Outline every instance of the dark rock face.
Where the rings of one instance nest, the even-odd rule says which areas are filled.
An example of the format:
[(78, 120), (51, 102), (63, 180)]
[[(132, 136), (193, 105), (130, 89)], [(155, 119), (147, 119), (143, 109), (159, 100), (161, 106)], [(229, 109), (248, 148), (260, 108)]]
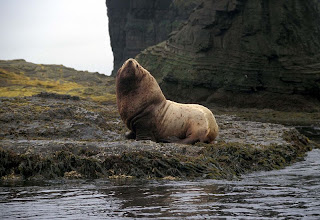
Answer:
[(106, 4), (108, 9), (109, 25), (109, 30), (112, 48), (114, 55), (114, 67), (113, 76), (126, 59), (135, 57), (139, 53), (146, 48), (168, 39), (168, 35), (180, 25), (182, 21), (185, 21), (192, 9), (198, 4), (200, 0), (188, 0), (184, 1), (178, 0), (106, 0)]
[(165, 42), (149, 48), (141, 53), (137, 58), (141, 64), (151, 72), (156, 77), (165, 93), (169, 98), (181, 100), (188, 96), (188, 101), (213, 101), (231, 99), (239, 95), (254, 94), (257, 100), (268, 97), (281, 96), (285, 101), (289, 95), (294, 103), (295, 96), (313, 97), (315, 102), (320, 96), (320, 9), (318, 0), (308, 1), (294, 0), (290, 1), (280, 0), (223, 0), (217, 1), (203, 0), (196, 10), (191, 13), (188, 22)]

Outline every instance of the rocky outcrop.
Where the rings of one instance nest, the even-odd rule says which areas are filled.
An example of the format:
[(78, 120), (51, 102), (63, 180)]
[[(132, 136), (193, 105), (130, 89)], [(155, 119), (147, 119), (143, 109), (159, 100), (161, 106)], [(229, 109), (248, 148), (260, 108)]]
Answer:
[(148, 47), (156, 44), (167, 39), (169, 34), (180, 26), (182, 22), (186, 20), (192, 10), (201, 0), (138, 0), (106, 0), (106, 4), (108, 9), (109, 25), (109, 30), (112, 48), (114, 56), (114, 67), (113, 76), (126, 59), (134, 57), (143, 50)]
[[(110, 94), (105, 93), (103, 101), (94, 99), (100, 91), (111, 91), (114, 83), (109, 84), (108, 77), (90, 73), (80, 72), (61, 66), (38, 65), (19, 60), (13, 61), (0, 61), (0, 183), (15, 181), (69, 178), (162, 178), (166, 179), (193, 178), (203, 178), (230, 179), (237, 178), (244, 173), (261, 170), (279, 169), (296, 161), (315, 145), (295, 129), (276, 124), (247, 121), (231, 115), (221, 113), (222, 109), (212, 109), (216, 116), (217, 121), (221, 130), (215, 144), (207, 144), (185, 145), (169, 143), (157, 143), (149, 141), (142, 141), (126, 140), (124, 135), (127, 130), (119, 116), (116, 104), (108, 98)], [(313, 126), (319, 122), (319, 113), (315, 113), (312, 118), (310, 114), (304, 114)], [(277, 119), (276, 112), (264, 110), (261, 116), (270, 119), (269, 114)], [(241, 112), (240, 117), (258, 119), (252, 113)], [(283, 118), (290, 118), (296, 122), (290, 114), (284, 113)], [(87, 93), (87, 84), (94, 88)]]
[[(197, 101), (229, 101), (233, 105), (235, 100), (240, 99), (241, 104), (252, 101), (253, 107), (260, 100), (276, 97), (283, 101), (295, 102), (297, 95), (301, 95), (320, 99), (320, 20), (319, 1), (302, 1), (298, 0), (288, 1), (282, 0), (278, 1), (272, 0), (267, 1), (261, 0), (228, 0), (214, 1), (204, 0), (200, 6), (191, 14), (187, 23), (175, 34), (166, 41), (142, 52), (137, 58), (142, 65), (155, 75), (168, 98), (179, 99), (187, 98)], [(261, 104), (267, 103), (265, 107), (272, 104), (274, 100), (263, 102)], [(239, 95), (244, 96), (239, 99)]]
[(296, 161), (307, 153), (314, 144), (294, 129), (275, 124), (244, 121), (234, 116), (222, 115), (217, 115), (217, 120), (221, 129), (220, 136), (215, 144), (207, 144), (185, 145), (170, 143), (157, 143), (149, 141), (143, 141), (125, 140), (124, 134), (126, 130), (118, 115), (116, 104), (101, 104), (87, 100), (77, 99), (71, 96), (47, 93), (31, 97), (0, 98), (0, 183), (9, 181), (38, 180), (68, 178), (163, 178), (167, 179), (198, 178), (234, 179), (248, 172), (263, 170), (279, 169)]

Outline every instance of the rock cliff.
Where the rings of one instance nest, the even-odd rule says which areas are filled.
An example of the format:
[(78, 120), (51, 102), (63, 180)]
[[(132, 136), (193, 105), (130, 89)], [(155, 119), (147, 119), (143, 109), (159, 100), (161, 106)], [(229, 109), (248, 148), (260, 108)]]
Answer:
[[(249, 107), (275, 107), (280, 104), (289, 106), (293, 103), (301, 103), (298, 107), (305, 106), (306, 102), (314, 103), (319, 101), (320, 93), (320, 13), (319, 0), (308, 1), (294, 0), (290, 1), (280, 0), (202, 0), (195, 9), (184, 13), (190, 13), (187, 21), (176, 31), (171, 34), (166, 41), (148, 48), (137, 56), (138, 61), (149, 70), (157, 79), (165, 93), (169, 98), (177, 100), (217, 102), (229, 105), (241, 105), (245, 104)], [(120, 26), (111, 12), (113, 7), (109, 8), (110, 28), (111, 38), (115, 54), (116, 68), (120, 59), (118, 52), (120, 47), (115, 47), (116, 42), (130, 42), (139, 46), (139, 50), (158, 41), (147, 41), (139, 34), (132, 32), (121, 33), (112, 27)], [(156, 20), (143, 17), (138, 22), (131, 20), (130, 24), (134, 24), (143, 29), (144, 37), (151, 36), (141, 23), (145, 24)], [(132, 17), (132, 2), (121, 15), (126, 24)], [(129, 50), (133, 47), (121, 45), (122, 51)], [(156, 1), (150, 1), (152, 6), (157, 8)], [(164, 32), (163, 38), (157, 38), (160, 42), (169, 32)], [(111, 32), (120, 33), (116, 38)], [(128, 41), (122, 41), (120, 37), (126, 37)], [(142, 5), (148, 6), (143, 1), (139, 1)], [(163, 17), (157, 17), (159, 23)], [(137, 48), (131, 56), (138, 52)], [(122, 7), (118, 4), (117, 10)], [(170, 16), (177, 15), (173, 12)], [(122, 54), (121, 58), (126, 58)]]
[(114, 55), (114, 67), (113, 76), (126, 59), (134, 57), (143, 50), (148, 47), (168, 39), (169, 34), (180, 26), (182, 22), (186, 20), (192, 10), (201, 0), (138, 0), (106, 0), (106, 4), (108, 9), (109, 25), (109, 30), (112, 48)]

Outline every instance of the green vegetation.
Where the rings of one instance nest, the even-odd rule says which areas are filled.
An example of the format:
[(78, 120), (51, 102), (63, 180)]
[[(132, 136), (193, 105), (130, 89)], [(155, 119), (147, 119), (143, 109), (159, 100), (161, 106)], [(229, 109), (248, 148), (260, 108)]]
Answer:
[(30, 96), (45, 92), (62, 94), (66, 94), (92, 100), (98, 102), (115, 102), (114, 87), (114, 78), (109, 77), (96, 73), (92, 73), (80, 71), (77, 71), (73, 69), (55, 65), (38, 65), (26, 62), (22, 60), (15, 60), (13, 61), (0, 61), (0, 97), (17, 97)]

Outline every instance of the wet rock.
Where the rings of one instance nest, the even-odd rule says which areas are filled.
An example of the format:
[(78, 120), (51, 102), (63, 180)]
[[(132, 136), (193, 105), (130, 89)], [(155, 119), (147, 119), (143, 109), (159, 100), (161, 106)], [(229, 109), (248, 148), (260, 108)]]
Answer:
[[(206, 144), (184, 145), (172, 143), (157, 143), (150, 141), (143, 141), (125, 140), (124, 134), (126, 130), (120, 120), (115, 105), (103, 105), (85, 100), (53, 99), (37, 97), (30, 97), (26, 98), (1, 98), (0, 108), (11, 108), (12, 120), (3, 121), (0, 128), (0, 176), (3, 181), (33, 179), (80, 178), (153, 178), (178, 179), (185, 178), (204, 178), (229, 179), (238, 178), (244, 173), (252, 171), (277, 169), (292, 163), (303, 157), (305, 153), (311, 149), (312, 144), (309, 140), (294, 129), (277, 124), (246, 121), (234, 116), (223, 114), (217, 115), (217, 121), (220, 127), (220, 135), (215, 144)], [(0, 118), (9, 113), (1, 110)]]
[(225, 115), (218, 115), (216, 118), (219, 123), (220, 131), (218, 141), (223, 140), (227, 143), (233, 143), (231, 142), (238, 143), (247, 144), (255, 146), (261, 146), (280, 145), (284, 145), (288, 143), (284, 140), (283, 135), (287, 132), (293, 132), (294, 129), (278, 124), (266, 123), (250, 121), (240, 120), (235, 116)]
[(65, 99), (76, 100), (76, 101), (81, 99), (79, 98), (81, 97), (68, 95), (62, 94), (50, 93), (44, 92), (42, 92), (36, 95), (33, 96), (35, 97), (46, 98), (61, 99)]
[[(91, 140), (89, 139), (102, 140), (116, 139), (121, 136), (115, 133), (116, 130), (124, 128), (120, 126), (118, 128), (119, 120), (115, 106), (110, 107), (97, 104), (93, 102), (67, 99), (49, 99), (46, 97), (30, 97), (26, 98), (10, 98), (12, 99), (3, 98), (0, 104), (1, 108), (11, 110), (1, 112), (0, 119), (3, 123), (0, 129), (0, 137), (5, 138), (25, 139), (26, 138), (39, 139), (71, 138), (81, 140)], [(55, 96), (50, 97), (60, 97), (59, 95)]]

